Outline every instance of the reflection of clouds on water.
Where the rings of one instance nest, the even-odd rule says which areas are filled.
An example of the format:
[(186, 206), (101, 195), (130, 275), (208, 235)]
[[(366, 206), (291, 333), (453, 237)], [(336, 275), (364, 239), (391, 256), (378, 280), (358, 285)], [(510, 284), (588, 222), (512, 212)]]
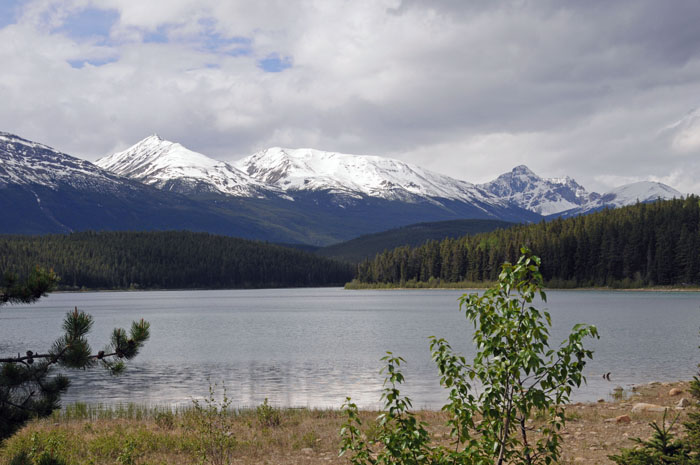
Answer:
[[(246, 291), (186, 291), (113, 293), (54, 294), (30, 307), (5, 307), (0, 314), (0, 354), (47, 348), (59, 333), (65, 309), (75, 305), (94, 316), (93, 347), (100, 347), (114, 326), (127, 326), (131, 320), (143, 317), (152, 323), (152, 338), (122, 376), (116, 378), (101, 370), (81, 371), (71, 376), (73, 383), (63, 402), (171, 404), (182, 405), (208, 395), (209, 383), (225, 384), (233, 404), (242, 407), (259, 405), (266, 397), (274, 405), (285, 406), (339, 408), (349, 395), (361, 408), (379, 407), (382, 388), (381, 358), (388, 349), (408, 360), (403, 369), (407, 380), (401, 391), (412, 399), (415, 407), (441, 408), (448, 395), (439, 385), (437, 369), (430, 358), (427, 336), (444, 337), (469, 360), (474, 354), (469, 325), (455, 303), (460, 291), (345, 291), (338, 289), (290, 289)], [(589, 385), (575, 392), (574, 400), (594, 400), (608, 395), (616, 385), (689, 378), (696, 372), (700, 293), (622, 293), (590, 292), (549, 292), (548, 306), (553, 317), (552, 343), (562, 341), (574, 323), (586, 322), (598, 325), (602, 340), (589, 342), (596, 355), (585, 371)], [(611, 372), (611, 383), (601, 378), (606, 372)]]
[(381, 392), (382, 378), (376, 373), (348, 373), (344, 370), (329, 366), (319, 369), (310, 364), (291, 365), (275, 363), (253, 362), (236, 366), (215, 364), (211, 365), (171, 366), (147, 364), (131, 368), (117, 379), (101, 371), (81, 372), (81, 376), (73, 377), (74, 381), (69, 392), (64, 398), (65, 403), (77, 400), (90, 403), (109, 402), (116, 403), (135, 402), (149, 404), (164, 403), (186, 405), (193, 398), (207, 397), (210, 382), (220, 396), (224, 384), (228, 395), (235, 406), (246, 407), (258, 405), (267, 398), (272, 405), (302, 407), (339, 408), (347, 396), (351, 396), (355, 402), (368, 407), (377, 406)]

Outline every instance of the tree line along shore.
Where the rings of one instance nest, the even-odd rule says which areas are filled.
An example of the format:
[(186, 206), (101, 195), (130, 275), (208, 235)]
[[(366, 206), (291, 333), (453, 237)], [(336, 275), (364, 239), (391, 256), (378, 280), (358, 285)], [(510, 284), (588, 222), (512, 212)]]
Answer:
[(53, 269), (60, 279), (58, 290), (143, 289), (202, 289), (341, 286), (352, 289), (423, 288), (484, 288), (497, 281), (500, 263), (516, 260), (521, 246), (525, 245), (542, 258), (545, 283), (548, 288), (679, 289), (697, 289), (700, 285), (700, 198), (692, 195), (684, 198), (605, 210), (587, 215), (502, 228), (488, 232), (441, 240), (429, 240), (421, 245), (390, 248), (358, 264), (342, 261), (342, 257), (324, 256), (308, 251), (268, 243), (187, 231), (117, 232), (80, 232), (68, 234), (34, 236), (0, 235), (0, 271), (26, 275), (37, 266)]
[(521, 246), (525, 245), (543, 260), (542, 273), (548, 288), (584, 288), (588, 287), (631, 288), (653, 287), (668, 288), (690, 288), (700, 286), (700, 198), (692, 195), (684, 198), (605, 210), (587, 215), (501, 229), (486, 233), (439, 241), (430, 241), (418, 247), (400, 247), (388, 250), (358, 265), (355, 281), (350, 287), (446, 287), (459, 283), (468, 286), (497, 280), (501, 262), (516, 260)]

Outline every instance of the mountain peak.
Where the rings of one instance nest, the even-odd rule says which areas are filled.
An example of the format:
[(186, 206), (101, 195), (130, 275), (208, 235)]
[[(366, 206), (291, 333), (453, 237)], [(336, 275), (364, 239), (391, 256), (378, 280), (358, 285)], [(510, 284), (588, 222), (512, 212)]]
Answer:
[(107, 190), (112, 189), (118, 182), (109, 174), (99, 169), (88, 161), (70, 156), (45, 145), (28, 140), (10, 133), (0, 132), (0, 185), (40, 185), (54, 189), (59, 186), (67, 186), (83, 188), (87, 186), (98, 186), (102, 189)]
[(555, 214), (576, 208), (597, 197), (597, 194), (590, 194), (570, 177), (546, 179), (542, 178), (536, 174), (525, 165), (518, 165), (509, 172), (504, 173), (494, 180), (481, 186), (487, 191), (498, 197), (503, 198), (521, 207), (545, 216)]
[(528, 166), (524, 165), (519, 165), (515, 167), (511, 170), (511, 174), (526, 175), (531, 177), (535, 177), (539, 178)]
[(203, 192), (218, 192), (226, 194), (247, 197), (264, 197), (265, 187), (230, 164), (210, 158), (203, 154), (190, 150), (178, 143), (165, 140), (156, 134), (147, 137), (125, 150), (100, 159), (95, 164), (109, 171), (159, 188), (178, 191), (182, 193)]
[(682, 197), (681, 193), (675, 189), (665, 184), (653, 181), (639, 181), (618, 187), (604, 194), (601, 199), (604, 203), (618, 207), (621, 206), (633, 204), (637, 202), (649, 202), (659, 199), (669, 199)]
[(274, 147), (254, 154), (237, 162), (237, 167), (259, 181), (270, 184), (286, 191), (304, 191), (327, 192), (344, 202), (348, 199), (360, 199), (364, 197), (376, 197), (388, 200), (399, 200), (411, 203), (428, 201), (435, 202), (437, 198), (446, 199), (482, 199), (482, 193), (472, 184), (432, 172), (399, 160), (369, 155), (354, 155), (310, 149), (293, 149)]

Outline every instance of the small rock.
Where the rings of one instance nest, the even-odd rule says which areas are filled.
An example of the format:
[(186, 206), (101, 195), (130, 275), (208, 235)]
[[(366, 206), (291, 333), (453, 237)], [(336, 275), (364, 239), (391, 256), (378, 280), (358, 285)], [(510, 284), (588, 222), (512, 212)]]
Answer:
[(616, 417), (615, 420), (616, 423), (629, 423), (631, 422), (631, 418), (627, 415), (623, 415)]
[(585, 459), (582, 457), (575, 457), (574, 460), (574, 462), (578, 463), (585, 462)]
[(596, 401), (599, 403), (604, 403), (605, 401), (605, 399), (601, 399), (603, 398), (599, 399)]
[(678, 407), (684, 408), (690, 406), (691, 402), (686, 398), (681, 398), (677, 404), (677, 408)]
[(302, 447), (301, 452), (307, 455), (309, 455), (313, 454), (313, 450), (314, 449), (306, 447), (308, 448), (303, 448)]
[(681, 389), (677, 388), (672, 388), (668, 393), (669, 396), (674, 396), (682, 394), (683, 391)]
[(664, 412), (666, 409), (666, 407), (654, 404), (644, 403), (636, 403), (632, 408), (632, 412)]

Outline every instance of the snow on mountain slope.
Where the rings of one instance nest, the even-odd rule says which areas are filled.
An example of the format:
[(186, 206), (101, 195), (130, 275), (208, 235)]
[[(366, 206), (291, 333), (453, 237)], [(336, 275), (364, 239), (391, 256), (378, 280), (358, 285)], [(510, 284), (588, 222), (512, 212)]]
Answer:
[(27, 140), (12, 134), (0, 132), (0, 186), (16, 185), (25, 186), (38, 185), (55, 189), (62, 185), (68, 185), (75, 188), (82, 189), (90, 188), (105, 191), (113, 191), (118, 188), (122, 188), (121, 182), (118, 178), (87, 161), (59, 152), (48, 146)]
[(355, 204), (363, 198), (374, 198), (415, 204), (424, 202), (444, 206), (451, 201), (470, 205), (489, 216), (497, 217), (508, 209), (525, 210), (544, 216), (553, 216), (578, 214), (608, 206), (615, 207), (661, 198), (670, 198), (681, 195), (674, 189), (659, 183), (645, 182), (624, 186), (602, 196), (594, 192), (589, 192), (570, 177), (543, 179), (522, 164), (488, 183), (477, 185), (443, 175), (394, 159), (365, 155), (352, 155), (308, 149), (269, 148), (231, 164), (213, 159), (153, 134), (126, 150), (98, 160), (95, 164), (109, 171), (162, 189), (183, 193), (216, 192), (231, 196), (260, 198), (280, 197), (292, 200), (301, 194), (312, 193), (326, 196), (333, 205), (344, 207)]
[(524, 165), (516, 166), (512, 171), (503, 174), (490, 182), (480, 186), (495, 196), (514, 203), (522, 208), (538, 213), (545, 216), (555, 214), (573, 209), (599, 198), (598, 194), (588, 192), (580, 185), (570, 177), (558, 178), (541, 178)]
[(197, 192), (216, 192), (241, 197), (265, 197), (268, 187), (252, 178), (228, 163), (215, 160), (204, 155), (190, 150), (180, 144), (164, 140), (157, 135), (152, 135), (142, 140), (126, 150), (100, 159), (95, 163), (100, 167), (119, 175), (134, 179), (161, 189), (186, 193)]
[(660, 199), (666, 199), (679, 198), (683, 195), (679, 191), (667, 185), (658, 182), (646, 181), (642, 181), (621, 186), (603, 195), (599, 202), (593, 202), (592, 205), (600, 203), (606, 206), (618, 207), (635, 204), (637, 201), (642, 202), (648, 202)]
[(365, 196), (409, 202), (424, 200), (440, 203), (434, 199), (446, 199), (473, 202), (502, 203), (472, 184), (435, 173), (407, 163), (392, 159), (366, 155), (352, 155), (309, 149), (288, 149), (275, 147), (254, 154), (235, 163), (237, 167), (259, 181), (273, 185), (287, 192), (302, 191), (324, 191), (337, 196), (357, 199)]
[(576, 215), (607, 207), (615, 208), (633, 204), (637, 202), (647, 202), (659, 199), (668, 199), (681, 197), (681, 193), (671, 187), (661, 183), (646, 181), (629, 184), (617, 188), (603, 195), (593, 192), (589, 192), (570, 177), (558, 178), (541, 178), (523, 164), (514, 168), (511, 172), (505, 173), (493, 181), (480, 186), (495, 196), (511, 202), (519, 207), (547, 216), (569, 216)]

